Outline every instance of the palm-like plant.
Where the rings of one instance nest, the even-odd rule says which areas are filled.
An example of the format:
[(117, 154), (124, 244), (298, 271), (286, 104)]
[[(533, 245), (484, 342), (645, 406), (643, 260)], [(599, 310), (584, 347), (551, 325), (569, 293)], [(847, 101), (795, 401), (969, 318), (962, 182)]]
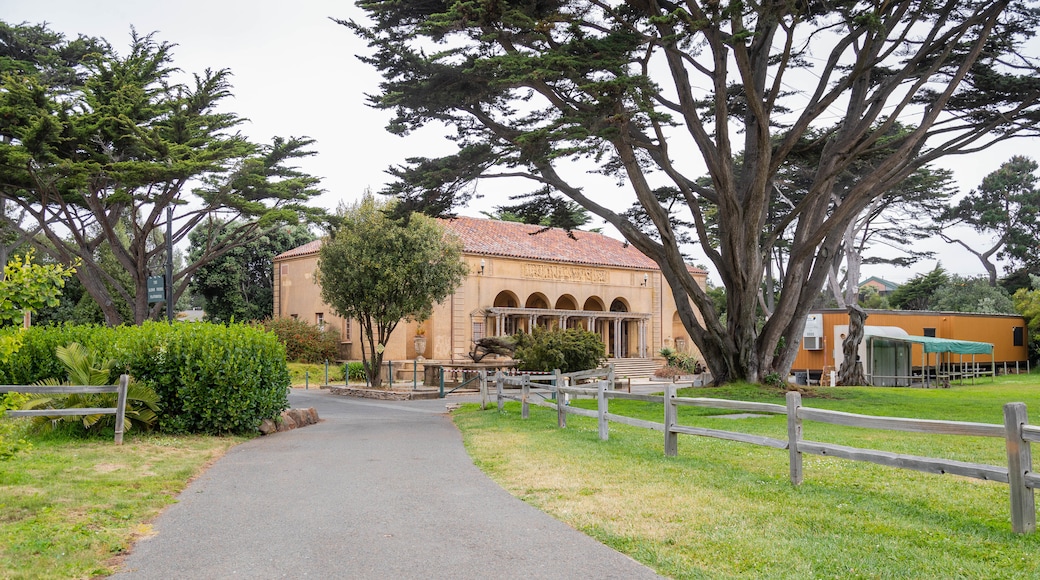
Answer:
[[(57, 346), (56, 355), (66, 368), (69, 380), (47, 379), (34, 383), (39, 386), (80, 385), (108, 385), (114, 364), (113, 360), (100, 360), (96, 354), (78, 343), (71, 343), (65, 347)], [(124, 426), (124, 432), (136, 426), (148, 431), (157, 421), (159, 397), (151, 387), (131, 380), (128, 386)], [(116, 406), (117, 393), (81, 394), (49, 394), (41, 393), (30, 396), (22, 405), (21, 409), (96, 408), (111, 408)], [(67, 416), (37, 417), (35, 421), (46, 424), (53, 424), (57, 422), (72, 422), (82, 420), (83, 427), (90, 431), (114, 426), (115, 416), (107, 413), (82, 416)]]

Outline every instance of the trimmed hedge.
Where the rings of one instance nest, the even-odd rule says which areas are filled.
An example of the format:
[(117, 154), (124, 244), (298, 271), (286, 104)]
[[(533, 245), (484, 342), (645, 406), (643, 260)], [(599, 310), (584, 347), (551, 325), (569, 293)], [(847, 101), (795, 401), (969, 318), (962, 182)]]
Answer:
[(14, 385), (29, 385), (41, 380), (51, 378), (65, 378), (66, 372), (64, 365), (56, 357), (56, 348), (76, 341), (91, 351), (99, 353), (103, 358), (107, 358), (116, 333), (117, 329), (93, 325), (63, 325), (61, 326), (37, 326), (24, 331), (18, 327), (10, 327), (2, 329), (4, 334), (21, 336), (21, 346), (5, 364), (0, 363), (0, 383)]
[(160, 397), (159, 431), (174, 433), (255, 433), (263, 419), (276, 417), (288, 406), (287, 393), (290, 383), (284, 347), (274, 335), (262, 329), (243, 324), (223, 325), (205, 323), (177, 324), (150, 322), (138, 327), (111, 328), (88, 326), (38, 327), (24, 331), (22, 347), (0, 371), (8, 384), (28, 384), (44, 378), (65, 376), (54, 354), (56, 346), (78, 342), (115, 361), (117, 369), (152, 387)]

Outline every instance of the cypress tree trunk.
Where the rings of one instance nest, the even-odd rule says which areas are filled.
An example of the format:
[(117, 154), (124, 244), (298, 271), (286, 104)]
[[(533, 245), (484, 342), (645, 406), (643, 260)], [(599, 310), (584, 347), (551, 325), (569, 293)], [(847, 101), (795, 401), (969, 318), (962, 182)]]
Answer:
[(849, 316), (849, 329), (843, 344), (844, 359), (839, 371), (837, 384), (844, 386), (866, 385), (863, 367), (858, 355), (859, 347), (864, 337), (864, 327), (867, 314), (858, 304), (850, 304), (848, 308)]

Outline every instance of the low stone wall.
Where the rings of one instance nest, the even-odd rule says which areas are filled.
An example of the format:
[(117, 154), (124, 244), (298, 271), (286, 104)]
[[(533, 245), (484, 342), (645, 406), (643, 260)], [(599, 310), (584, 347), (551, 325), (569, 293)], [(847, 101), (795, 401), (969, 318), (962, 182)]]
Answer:
[(317, 411), (312, 407), (305, 409), (300, 409), (296, 408), (287, 410), (282, 412), (278, 421), (270, 419), (265, 419), (260, 426), (261, 435), (267, 435), (277, 432), (281, 432), (317, 423), (319, 419)]
[(399, 401), (421, 399), (434, 399), (438, 398), (438, 391), (434, 390), (412, 391), (400, 391), (385, 389), (373, 389), (357, 387), (341, 386), (329, 386), (330, 393), (337, 395), (383, 400), (395, 400)]

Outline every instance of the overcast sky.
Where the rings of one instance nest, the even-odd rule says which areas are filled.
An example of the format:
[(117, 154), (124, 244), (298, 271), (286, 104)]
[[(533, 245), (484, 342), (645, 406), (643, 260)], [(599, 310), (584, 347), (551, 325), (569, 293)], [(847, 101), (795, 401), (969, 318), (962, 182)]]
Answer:
[[(48, 23), (52, 29), (73, 38), (79, 33), (106, 38), (118, 52), (125, 55), (132, 26), (140, 33), (156, 32), (156, 40), (175, 43), (174, 64), (187, 73), (201, 72), (206, 68), (227, 68), (233, 72), (234, 98), (226, 103), (227, 108), (250, 120), (241, 130), (255, 141), (267, 142), (274, 136), (306, 136), (316, 139), (316, 156), (301, 163), (303, 169), (322, 178), (322, 188), (327, 191), (316, 203), (332, 209), (341, 201), (352, 202), (367, 188), (377, 191), (387, 182), (386, 167), (409, 156), (437, 156), (453, 149), (440, 132), (431, 129), (403, 139), (383, 130), (390, 115), (366, 106), (365, 93), (376, 92), (380, 76), (354, 56), (367, 52), (364, 43), (329, 18), (360, 18), (361, 14), (352, 1), (300, 0), (292, 2), (265, 0), (236, 2), (185, 0), (175, 2), (60, 0), (3, 0), (0, 18), (9, 23)], [(936, 165), (952, 169), (963, 192), (976, 187), (984, 176), (1015, 154), (1035, 155), (1037, 140), (1022, 140), (983, 153), (949, 159)], [(980, 275), (984, 271), (975, 256), (937, 240), (928, 247), (941, 253), (940, 260), (948, 271), (965, 275)], [(932, 269), (934, 260), (907, 270), (873, 265), (864, 267), (863, 278), (875, 275), (897, 282), (904, 282), (916, 273)], [(473, 215), (509, 202), (496, 184), (483, 184), (479, 193), (486, 195), (461, 213)]]

